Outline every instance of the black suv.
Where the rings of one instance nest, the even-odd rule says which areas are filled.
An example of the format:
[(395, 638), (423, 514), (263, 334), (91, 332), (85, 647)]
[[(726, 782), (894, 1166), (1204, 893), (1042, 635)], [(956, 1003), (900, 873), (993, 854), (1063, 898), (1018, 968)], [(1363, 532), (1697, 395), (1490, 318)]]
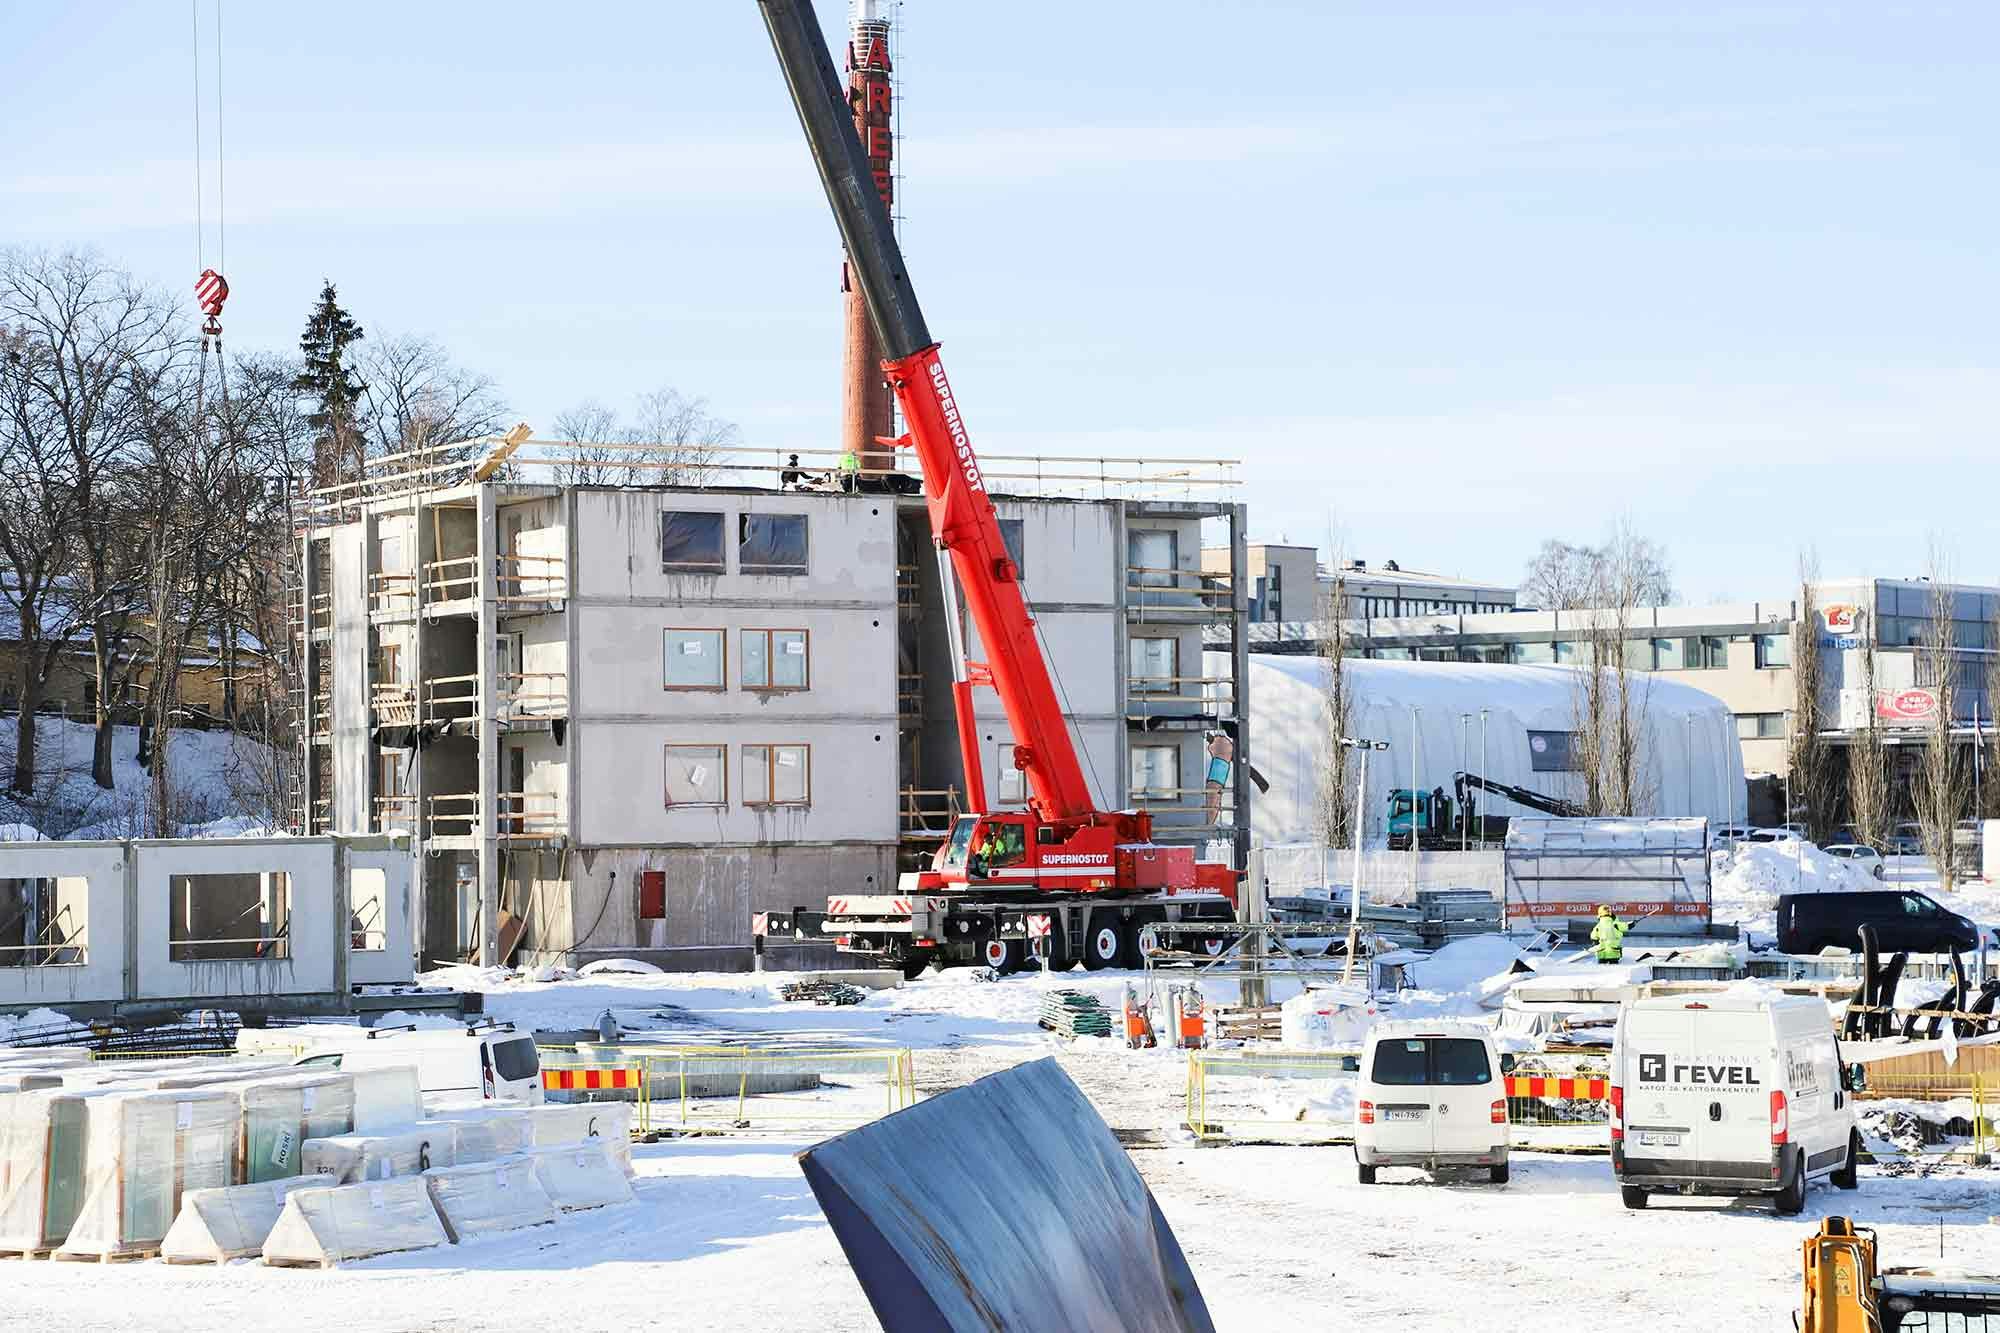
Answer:
[(1862, 924), (1874, 927), (1879, 952), (1958, 952), (1977, 948), (1979, 928), (1969, 919), (1951, 912), (1921, 893), (1900, 890), (1790, 894), (1779, 896), (1776, 913), (1778, 950), (1794, 954), (1815, 954), (1828, 945), (1861, 951), (1858, 929)]

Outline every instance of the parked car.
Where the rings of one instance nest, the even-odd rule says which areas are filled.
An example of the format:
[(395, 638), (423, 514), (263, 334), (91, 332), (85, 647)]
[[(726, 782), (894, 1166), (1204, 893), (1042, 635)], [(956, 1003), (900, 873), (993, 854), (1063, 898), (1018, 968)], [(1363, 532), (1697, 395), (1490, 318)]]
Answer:
[(1711, 831), (1711, 844), (1724, 844), (1747, 840), (1754, 831), (1751, 826), (1735, 824), (1722, 824), (1714, 827)]
[(1924, 850), (1922, 842), (1921, 827), (1917, 823), (1906, 821), (1895, 825), (1886, 850), (1891, 854), (1900, 855), (1922, 855)]
[(1749, 834), (1748, 841), (1762, 843), (1778, 843), (1803, 841), (1803, 835), (1788, 827), (1755, 829)]
[(1815, 954), (1829, 945), (1859, 951), (1858, 928), (1865, 924), (1875, 928), (1878, 949), (1884, 952), (1955, 952), (1976, 949), (1980, 932), (1971, 920), (1946, 909), (1924, 894), (1906, 890), (1868, 890), (1849, 892), (1786, 894), (1779, 896), (1776, 914), (1778, 951), (1804, 955)]
[(1373, 1184), (1379, 1166), (1485, 1167), (1493, 1183), (1505, 1183), (1509, 1176), (1510, 1129), (1505, 1096), (1504, 1071), (1512, 1062), (1497, 1055), (1489, 1029), (1476, 1024), (1430, 1020), (1379, 1021), (1371, 1030), (1362, 1054), (1356, 1106), (1355, 1149), (1360, 1183)]
[(1886, 879), (1885, 863), (1881, 854), (1871, 847), (1856, 843), (1836, 843), (1822, 849), (1829, 855), (1848, 861), (1865, 870), (1878, 880)]
[(1611, 1061), (1610, 1128), (1613, 1167), (1626, 1208), (1642, 1209), (1656, 1192), (1713, 1195), (1769, 1194), (1782, 1215), (1802, 1212), (1810, 1180), (1825, 1179), (1843, 1189), (1856, 1189), (1860, 1142), (1850, 1095), (1862, 1082), (1861, 1066), (1845, 1067), (1821, 1000), (1807, 996), (1716, 995), (1640, 998), (1625, 1007), (1618, 1020)]

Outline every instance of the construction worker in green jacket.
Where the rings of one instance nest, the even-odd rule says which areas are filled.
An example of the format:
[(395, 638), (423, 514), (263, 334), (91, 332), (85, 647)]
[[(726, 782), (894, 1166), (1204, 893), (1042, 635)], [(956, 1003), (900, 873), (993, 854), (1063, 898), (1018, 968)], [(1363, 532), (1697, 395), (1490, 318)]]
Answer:
[(1618, 920), (1612, 913), (1610, 906), (1601, 904), (1598, 909), (1597, 920), (1590, 937), (1596, 949), (1596, 956), (1598, 964), (1616, 964), (1622, 962), (1623, 939), (1630, 928), (1629, 924)]

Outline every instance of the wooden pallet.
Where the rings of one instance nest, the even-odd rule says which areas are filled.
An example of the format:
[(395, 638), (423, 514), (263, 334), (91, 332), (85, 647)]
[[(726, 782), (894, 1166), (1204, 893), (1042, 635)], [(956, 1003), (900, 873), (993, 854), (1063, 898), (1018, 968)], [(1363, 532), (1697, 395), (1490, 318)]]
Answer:
[(1256, 1007), (1218, 1007), (1213, 1010), (1216, 1036), (1221, 1039), (1280, 1040), (1282, 1036), (1282, 1009), (1278, 1006)]
[(36, 1249), (14, 1249), (0, 1250), (0, 1258), (8, 1258), (26, 1260), (40, 1259), (44, 1260), (49, 1259), (54, 1255), (55, 1251), (53, 1247)]
[(265, 1266), (292, 1269), (325, 1270), (336, 1268), (338, 1263), (332, 1260), (314, 1260), (280, 1259), (265, 1256), (262, 1261)]
[(255, 1257), (255, 1251), (244, 1255), (219, 1257), (214, 1259), (185, 1257), (161, 1256), (163, 1262), (170, 1265), (183, 1266), (208, 1266), (223, 1267), (230, 1263), (234, 1257)]
[(158, 1257), (160, 1252), (157, 1246), (134, 1250), (93, 1254), (64, 1252), (59, 1250), (54, 1253), (53, 1258), (58, 1261), (108, 1264), (142, 1261)]

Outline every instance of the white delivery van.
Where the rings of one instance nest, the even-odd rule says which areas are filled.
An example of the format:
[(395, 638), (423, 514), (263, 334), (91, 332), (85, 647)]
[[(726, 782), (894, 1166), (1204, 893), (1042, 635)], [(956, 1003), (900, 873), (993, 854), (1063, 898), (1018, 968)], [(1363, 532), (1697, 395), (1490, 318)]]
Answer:
[(355, 1070), (403, 1065), (416, 1067), (423, 1095), (464, 1095), (540, 1105), (544, 1100), (538, 1051), (532, 1038), (504, 1025), (411, 1029), (364, 1028), (348, 1024), (314, 1023), (238, 1033), (238, 1051), (288, 1049), (296, 1052), (295, 1066)]
[(1505, 1096), (1503, 1064), (1487, 1028), (1472, 1023), (1420, 1020), (1392, 1020), (1377, 1023), (1370, 1031), (1361, 1056), (1354, 1135), (1360, 1183), (1373, 1184), (1379, 1166), (1486, 1167), (1495, 1184), (1508, 1180), (1510, 1135)]
[(1816, 997), (1721, 993), (1638, 999), (1622, 1010), (1614, 1034), (1610, 1088), (1612, 1161), (1626, 1207), (1642, 1209), (1653, 1192), (1717, 1195), (1772, 1194), (1777, 1211), (1793, 1215), (1803, 1210), (1808, 1181), (1825, 1177), (1844, 1190), (1856, 1188), (1860, 1143), (1850, 1093), (1861, 1085), (1861, 1066), (1843, 1067), (1826, 1006)]

